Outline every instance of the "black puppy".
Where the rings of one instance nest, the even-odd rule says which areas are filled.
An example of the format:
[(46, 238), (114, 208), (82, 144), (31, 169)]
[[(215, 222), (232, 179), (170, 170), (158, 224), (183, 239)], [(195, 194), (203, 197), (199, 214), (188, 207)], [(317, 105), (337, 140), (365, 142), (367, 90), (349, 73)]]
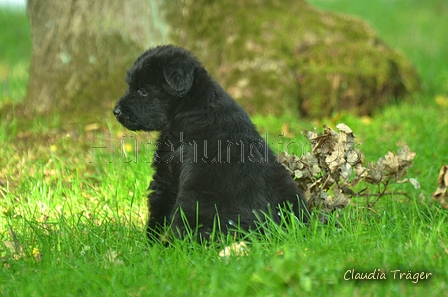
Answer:
[(256, 228), (256, 222), (264, 219), (266, 214), (279, 223), (278, 207), (290, 207), (301, 221), (306, 222), (308, 218), (308, 211), (303, 199), (303, 195), (266, 143), (259, 135), (246, 112), (222, 88), (207, 72), (198, 60), (187, 50), (170, 45), (164, 45), (148, 50), (139, 57), (127, 74), (126, 81), (128, 85), (127, 91), (118, 101), (113, 112), (119, 122), (130, 130), (161, 131), (154, 159), (155, 174), (150, 185), (149, 204), (150, 215), (147, 227), (147, 234), (150, 239), (155, 239), (165, 226), (171, 224), (173, 230), (178, 232), (178, 236), (184, 236), (186, 227), (197, 231), (202, 239), (207, 239), (214, 228), (226, 234), (232, 225), (247, 230)]

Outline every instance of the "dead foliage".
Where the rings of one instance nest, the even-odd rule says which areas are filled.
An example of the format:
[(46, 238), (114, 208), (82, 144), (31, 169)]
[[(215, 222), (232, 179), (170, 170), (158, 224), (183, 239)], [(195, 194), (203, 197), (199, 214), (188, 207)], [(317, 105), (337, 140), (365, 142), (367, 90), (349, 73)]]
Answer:
[[(325, 125), (323, 133), (319, 133), (315, 130), (303, 133), (311, 145), (311, 151), (300, 157), (296, 155), (284, 152), (279, 155), (279, 161), (284, 165), (296, 182), (298, 187), (304, 192), (306, 201), (311, 210), (317, 209), (325, 214), (341, 209), (349, 205), (353, 197), (366, 197), (367, 206), (370, 210), (382, 196), (393, 194), (389, 191), (388, 186), (393, 184), (410, 182), (414, 187), (419, 188), (418, 180), (405, 178), (408, 169), (412, 166), (416, 153), (411, 151), (407, 145), (400, 148), (397, 153), (389, 152), (374, 163), (369, 162), (365, 165), (364, 156), (355, 141), (356, 137), (350, 127), (342, 123), (336, 126), (338, 132)], [(394, 192), (395, 195), (407, 195), (401, 192)]]
[(439, 173), (437, 184), (438, 187), (432, 196), (434, 200), (440, 203), (443, 208), (448, 209), (448, 195), (447, 191), (448, 187), (448, 165), (443, 165)]

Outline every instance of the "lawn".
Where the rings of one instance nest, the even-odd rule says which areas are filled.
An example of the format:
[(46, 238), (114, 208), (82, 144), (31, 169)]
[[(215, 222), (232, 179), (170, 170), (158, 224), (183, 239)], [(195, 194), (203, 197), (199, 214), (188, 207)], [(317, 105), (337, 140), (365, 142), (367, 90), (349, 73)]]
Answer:
[[(0, 10), (0, 109), (5, 116), (0, 123), (0, 296), (327, 296), (448, 296), (448, 211), (432, 200), (440, 167), (448, 163), (448, 4), (442, 0), (374, 0), (368, 1), (346, 0), (311, 0), (312, 4), (325, 9), (353, 14), (367, 20), (377, 31), (381, 39), (410, 58), (420, 73), (424, 90), (408, 102), (389, 106), (376, 112), (372, 117), (358, 117), (344, 113), (317, 120), (254, 116), (253, 120), (262, 134), (266, 133), (273, 148), (281, 152), (289, 142), (306, 143), (301, 131), (324, 125), (334, 127), (342, 121), (353, 129), (367, 161), (374, 161), (406, 143), (417, 155), (408, 176), (418, 180), (422, 188), (416, 189), (408, 184), (394, 185), (391, 190), (394, 194), (383, 197), (372, 210), (367, 210), (364, 198), (354, 198), (351, 205), (330, 218), (330, 223), (324, 226), (314, 219), (306, 228), (294, 222), (285, 229), (270, 225), (268, 234), (252, 236), (246, 254), (221, 257), (219, 251), (232, 244), (232, 237), (206, 246), (195, 242), (175, 240), (169, 248), (159, 244), (149, 247), (146, 243), (144, 228), (147, 213), (145, 195), (152, 173), (150, 165), (155, 135), (148, 133), (128, 133), (111, 117), (95, 123), (80, 123), (73, 127), (60, 129), (64, 116), (56, 114), (46, 118), (22, 118), (3, 111), (13, 109), (26, 93), (27, 69), (30, 62), (29, 25), (24, 11)], [(288, 136), (281, 140), (276, 136), (283, 132)]]

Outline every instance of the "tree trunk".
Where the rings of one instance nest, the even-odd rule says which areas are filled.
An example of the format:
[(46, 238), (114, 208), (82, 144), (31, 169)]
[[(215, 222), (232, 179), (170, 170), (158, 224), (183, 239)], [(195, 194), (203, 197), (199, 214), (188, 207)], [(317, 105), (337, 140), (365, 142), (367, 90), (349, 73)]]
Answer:
[(71, 115), (76, 112), (101, 118), (112, 109), (114, 103), (126, 88), (124, 81), (126, 69), (130, 68), (137, 56), (151, 46), (166, 42), (169, 34), (162, 9), (162, 0), (115, 0), (101, 1), (79, 0), (49, 0), (45, 1), (28, 0), (27, 11), (30, 20), (32, 48), (32, 56), (27, 94), (24, 103), (27, 110), (32, 112), (45, 113), (56, 111), (64, 112)]

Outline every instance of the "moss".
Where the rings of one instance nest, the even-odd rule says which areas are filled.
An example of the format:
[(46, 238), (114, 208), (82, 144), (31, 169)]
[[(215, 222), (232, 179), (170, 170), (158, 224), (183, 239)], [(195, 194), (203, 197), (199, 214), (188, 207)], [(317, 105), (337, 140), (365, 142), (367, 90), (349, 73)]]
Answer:
[(304, 114), (315, 117), (322, 117), (338, 110), (350, 110), (360, 114), (370, 114), (376, 107), (385, 105), (394, 98), (398, 98), (416, 90), (419, 84), (416, 72), (406, 59), (397, 53), (391, 51), (384, 47), (380, 48), (366, 47), (365, 44), (353, 42), (348, 44), (343, 44), (336, 50), (329, 54), (328, 46), (324, 45), (316, 46), (296, 58), (299, 62), (296, 73), (300, 87), (299, 94), (300, 109)]
[(320, 117), (341, 109), (352, 110), (361, 114), (370, 114), (376, 107), (386, 104), (391, 97), (403, 97), (419, 88), (418, 76), (413, 66), (401, 55), (388, 47), (378, 39), (375, 33), (366, 23), (352, 17), (316, 10), (304, 1), (288, 0), (248, 0), (243, 2), (199, 0), (197, 1), (170, 2), (167, 7), (167, 18), (174, 29), (172, 37), (178, 45), (187, 47), (196, 53), (210, 72), (249, 112), (266, 114), (301, 113), (309, 116)]

